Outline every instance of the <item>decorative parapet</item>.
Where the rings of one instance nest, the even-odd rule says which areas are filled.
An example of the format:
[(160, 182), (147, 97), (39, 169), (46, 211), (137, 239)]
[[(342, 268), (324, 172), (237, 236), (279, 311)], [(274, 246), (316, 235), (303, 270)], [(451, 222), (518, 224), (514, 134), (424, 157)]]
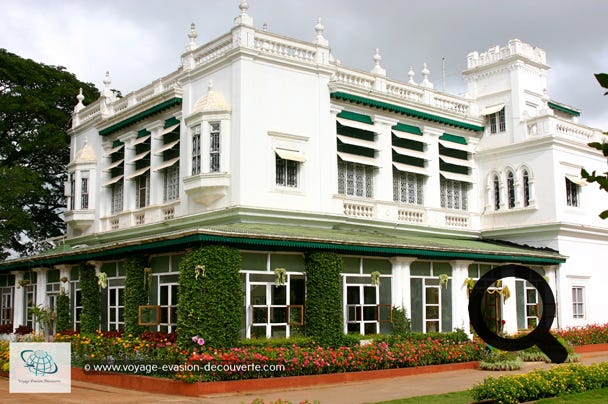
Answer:
[(491, 47), (488, 51), (480, 53), (476, 51), (472, 52), (467, 55), (467, 69), (471, 69), (492, 64), (505, 59), (518, 55), (522, 56), (534, 62), (544, 65), (546, 65), (546, 54), (544, 50), (523, 42), (518, 39), (513, 39), (508, 42), (507, 46), (501, 47), (497, 46)]
[(575, 123), (563, 118), (550, 115), (545, 115), (526, 120), (526, 124), (528, 137), (556, 136), (586, 143), (596, 141), (600, 141), (603, 133), (599, 130)]

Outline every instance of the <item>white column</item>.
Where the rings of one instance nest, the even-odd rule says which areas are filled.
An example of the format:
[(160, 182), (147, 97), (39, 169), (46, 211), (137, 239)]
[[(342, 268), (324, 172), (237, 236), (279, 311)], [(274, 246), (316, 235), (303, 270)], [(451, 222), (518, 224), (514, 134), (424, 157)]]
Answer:
[(510, 292), (510, 297), (506, 302), (503, 295), (503, 310), (502, 312), (505, 323), (503, 331), (508, 334), (513, 334), (517, 333), (518, 329), (517, 324), (517, 315), (516, 292), (516, 277), (508, 277), (502, 279), (502, 283), (503, 287), (508, 287)]
[(408, 317), (412, 318), (411, 308), (410, 271), (410, 264), (417, 259), (414, 257), (393, 257), (389, 260), (392, 265), (392, 279), (391, 288), (392, 306), (395, 307), (405, 309)]
[(452, 283), (451, 287), (452, 297), (452, 325), (453, 329), (457, 328), (461, 328), (470, 334), (469, 326), (470, 320), (468, 310), (468, 299), (466, 287), (464, 284), (465, 280), (468, 276), (468, 266), (474, 262), (472, 261), (463, 261), (459, 260), (450, 262), (452, 269)]
[(545, 278), (551, 289), (553, 293), (555, 301), (556, 307), (556, 312), (554, 321), (551, 327), (560, 327), (561, 323), (560, 319), (561, 319), (560, 301), (559, 290), (557, 287), (557, 266), (544, 266)]
[[(34, 268), (33, 270), (36, 274), (36, 286), (35, 305), (45, 307), (47, 306), (46, 301), (47, 269), (48, 268)], [(40, 325), (36, 321), (34, 326), (35, 332), (41, 333), (45, 330), (40, 329)]]
[(374, 199), (379, 200), (393, 202), (393, 187), (392, 143), (392, 133), (391, 128), (399, 121), (382, 116), (376, 115), (374, 117), (375, 128), (377, 135), (377, 142), (379, 151), (378, 160), (379, 163), (378, 176), (375, 182)]
[(427, 163), (428, 172), (429, 174), (425, 185), (424, 196), (425, 206), (431, 208), (440, 208), (440, 183), (439, 160), (439, 151), (438, 142), (439, 138), (443, 133), (442, 129), (426, 126), (422, 128), (424, 138), (427, 143), (427, 147), (426, 154), (429, 159)]
[[(58, 265), (54, 268), (59, 269), (60, 273), (60, 293), (70, 296), (70, 285), (71, 267), (66, 265)], [(61, 281), (61, 279), (66, 279), (66, 282)]]
[(24, 271), (14, 271), (10, 272), (15, 276), (15, 282), (13, 310), (13, 327), (16, 328), (20, 326), (25, 324), (24, 301), (24, 288), (19, 285), (19, 282), (24, 279)]

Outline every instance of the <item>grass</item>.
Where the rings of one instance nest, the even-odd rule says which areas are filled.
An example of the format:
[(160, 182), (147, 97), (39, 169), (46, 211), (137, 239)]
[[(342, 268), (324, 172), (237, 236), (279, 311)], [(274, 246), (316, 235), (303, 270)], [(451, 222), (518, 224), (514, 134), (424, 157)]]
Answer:
[[(473, 400), (468, 391), (455, 392), (435, 395), (429, 395), (379, 402), (374, 404), (412, 404), (416, 403), (451, 404), (460, 404), (471, 403)], [(608, 388), (604, 388), (581, 393), (568, 394), (560, 397), (543, 399), (535, 402), (541, 404), (583, 403), (608, 403)]]
[(471, 403), (473, 400), (468, 391), (461, 391), (459, 392), (454, 392), (435, 395), (430, 395), (406, 398), (387, 401), (379, 402), (374, 404), (412, 404), (417, 403), (450, 404), (461, 404)]
[(593, 390), (581, 393), (576, 393), (564, 395), (560, 397), (544, 399), (537, 401), (537, 403), (551, 404), (570, 403), (604, 403), (608, 402), (608, 388), (601, 389)]

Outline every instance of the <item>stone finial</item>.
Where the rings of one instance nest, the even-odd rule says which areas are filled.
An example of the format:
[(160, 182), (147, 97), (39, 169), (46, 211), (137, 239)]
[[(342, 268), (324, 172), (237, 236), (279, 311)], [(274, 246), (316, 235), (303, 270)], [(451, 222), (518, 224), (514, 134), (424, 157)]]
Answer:
[(74, 108), (74, 112), (76, 113), (83, 109), (85, 107), (83, 103), (84, 98), (85, 99), (82, 88), (79, 89), (79, 93), (76, 97), (78, 101), (78, 102)]
[(324, 26), (320, 17), (319, 17), (314, 28), (316, 32), (316, 44), (324, 46), (328, 46), (328, 41), (324, 36)]
[(376, 52), (373, 58), (375, 65), (371, 72), (378, 75), (382, 75), (384, 76), (386, 75), (386, 71), (385, 69), (381, 67), (380, 63), (382, 59), (380, 52), (378, 48), (376, 48)]
[(262, 31), (267, 32), (268, 30), (268, 25), (267, 23), (263, 23), (262, 27)]
[(106, 71), (105, 77), (103, 81), (104, 87), (103, 91), (102, 92), (102, 96), (105, 97), (112, 98), (113, 94), (110, 87), (111, 83), (111, 80), (109, 71)]
[(210, 93), (212, 91), (213, 87), (213, 79), (210, 79), (208, 83), (208, 93)]
[(189, 41), (188, 48), (190, 50), (194, 50), (196, 47), (196, 39), (198, 35), (195, 29), (195, 24), (191, 22), (190, 30), (188, 34)]
[(413, 67), (414, 66), (410, 66), (409, 68), (408, 75), (409, 78), (408, 83), (411, 84), (415, 85), (416, 84), (414, 80), (415, 73)]
[(247, 13), (249, 6), (247, 0), (241, 0), (240, 5), (239, 3), (240, 15), (236, 17), (234, 21), (235, 25), (240, 25), (253, 26), (253, 20)]
[(432, 89), (433, 88), (433, 84), (429, 81), (429, 76), (430, 72), (428, 68), (426, 63), (424, 63), (423, 68), (421, 72), (423, 79), (420, 85), (424, 87)]

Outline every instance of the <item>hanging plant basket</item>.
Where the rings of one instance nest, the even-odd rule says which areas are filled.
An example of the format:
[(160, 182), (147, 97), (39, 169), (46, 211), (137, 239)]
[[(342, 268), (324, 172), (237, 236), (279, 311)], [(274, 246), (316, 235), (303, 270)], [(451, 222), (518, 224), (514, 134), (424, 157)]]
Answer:
[(449, 280), (449, 276), (446, 274), (440, 274), (439, 277), (439, 281), (440, 287), (442, 287), (447, 288), (447, 287)]
[(205, 266), (203, 265), (196, 265), (195, 270), (195, 279), (197, 279), (200, 277), (205, 277)]
[(374, 285), (379, 285), (380, 281), (380, 272), (378, 271), (375, 271), (371, 272), (371, 284)]
[(17, 288), (19, 288), (27, 286), (29, 284), (29, 280), (27, 279), (22, 279), (18, 281), (18, 284)]
[(463, 285), (464, 286), (466, 287), (467, 294), (467, 298), (469, 298), (470, 294), (476, 283), (476, 281), (472, 278), (469, 277), (465, 279)]
[(276, 287), (285, 285), (287, 280), (287, 272), (285, 268), (275, 268), (274, 272), (275, 278), (275, 285)]
[(105, 272), (100, 272), (97, 277), (98, 279), (98, 284), (102, 289), (106, 289), (107, 287), (108, 282), (107, 275)]
[(67, 283), (68, 281), (68, 277), (64, 276), (65, 277), (61, 277), (60, 280), (62, 283)]

